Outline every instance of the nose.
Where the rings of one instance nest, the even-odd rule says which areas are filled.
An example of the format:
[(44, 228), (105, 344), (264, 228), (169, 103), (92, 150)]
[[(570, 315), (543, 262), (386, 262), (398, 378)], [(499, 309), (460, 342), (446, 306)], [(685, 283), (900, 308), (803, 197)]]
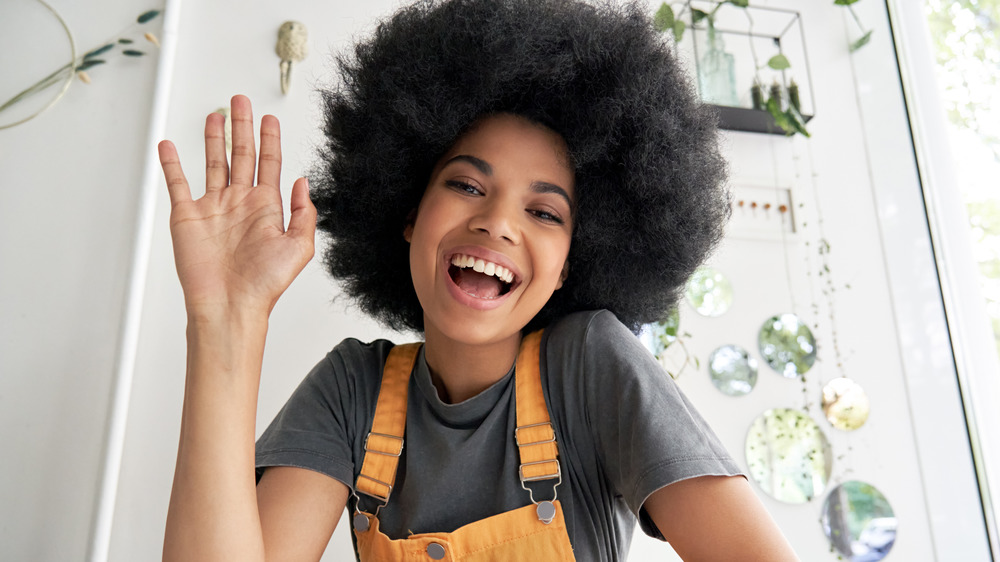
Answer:
[(498, 198), (491, 201), (484, 201), (476, 213), (470, 218), (469, 229), (486, 234), (492, 239), (500, 241), (505, 241), (515, 244), (521, 243), (518, 225), (519, 206), (511, 202), (507, 202)]

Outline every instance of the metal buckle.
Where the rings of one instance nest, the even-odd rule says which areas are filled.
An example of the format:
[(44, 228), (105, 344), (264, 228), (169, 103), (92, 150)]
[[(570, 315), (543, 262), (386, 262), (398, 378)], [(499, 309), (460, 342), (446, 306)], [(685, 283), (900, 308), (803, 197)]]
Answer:
[[(387, 483), (363, 474), (359, 474), (358, 479), (359, 482), (363, 478), (374, 482), (389, 489), (387, 493), (384, 497), (358, 489), (357, 484), (355, 487), (355, 491), (378, 500), (382, 502), (381, 504), (376, 506), (374, 514), (377, 518), (380, 509), (386, 506), (393, 490), (393, 486)], [(360, 502), (360, 499), (355, 492), (354, 494), (356, 501)], [(360, 504), (358, 509), (360, 512)]]
[[(365, 451), (387, 456), (400, 457), (404, 444), (403, 438), (391, 435), (373, 432), (369, 432), (366, 436), (364, 446)], [(399, 444), (397, 450), (393, 453), (370, 449), (368, 445), (369, 438), (373, 435), (390, 439), (397, 440)]]
[[(553, 486), (553, 497), (551, 501), (555, 502), (557, 495), (557, 487), (562, 483), (561, 466), (558, 459), (551, 459), (531, 462), (527, 463), (521, 463), (519, 467), (519, 478), (521, 482), (522, 488), (528, 491), (532, 503), (537, 505), (539, 502), (535, 501), (533, 497), (533, 490), (526, 485), (529, 482), (547, 480), (558, 478), (558, 480)], [(539, 423), (516, 427), (515, 432), (515, 441), (518, 447), (524, 447), (556, 442), (554, 427), (550, 422)], [(548, 425), (552, 438), (529, 442), (522, 442), (520, 438), (520, 430), (526, 429)], [(525, 467), (546, 464), (555, 463), (555, 472), (530, 477), (526, 477), (524, 471)]]
[[(522, 483), (559, 478), (561, 483), (561, 468), (558, 459), (554, 459), (552, 460), (545, 460), (526, 463), (522, 463), (519, 468), (519, 476)], [(524, 468), (527, 466), (539, 465), (550, 463), (556, 463), (556, 471), (551, 474), (545, 474), (537, 476), (525, 477), (524, 472)]]
[[(534, 500), (532, 489), (527, 486), (526, 483), (556, 478), (559, 480), (553, 485), (553, 503), (557, 498), (557, 487), (562, 483), (561, 472), (561, 468), (558, 459), (546, 460), (527, 463), (522, 463), (519, 468), (519, 475), (522, 488), (529, 492), (529, 498), (534, 505), (540, 503)], [(552, 474), (547, 474), (526, 478), (524, 475), (524, 467), (534, 465), (545, 464), (548, 463), (556, 463), (556, 472)]]
[[(550, 422), (543, 422), (524, 426), (520, 426), (515, 429), (515, 441), (518, 446), (530, 446), (547, 443), (556, 442), (554, 429)], [(552, 436), (550, 439), (538, 441), (522, 443), (519, 438), (519, 430), (548, 425)]]

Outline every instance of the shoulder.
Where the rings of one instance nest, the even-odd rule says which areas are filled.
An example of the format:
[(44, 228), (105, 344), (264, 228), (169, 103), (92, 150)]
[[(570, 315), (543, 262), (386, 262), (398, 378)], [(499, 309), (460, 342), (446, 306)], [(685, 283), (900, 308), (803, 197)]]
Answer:
[(326, 356), (324, 362), (334, 367), (344, 366), (354, 368), (365, 367), (381, 369), (389, 353), (396, 344), (386, 339), (379, 339), (369, 342), (363, 342), (354, 338), (347, 338), (335, 346)]
[(557, 357), (574, 357), (585, 363), (596, 361), (603, 364), (609, 361), (620, 362), (649, 361), (652, 367), (655, 363), (650, 354), (635, 335), (610, 311), (602, 309), (572, 313), (551, 324), (546, 330), (544, 340), (547, 357), (550, 361)]
[(593, 310), (567, 315), (549, 326), (543, 336), (542, 366), (552, 396), (561, 395), (562, 400), (580, 404), (590, 410), (604, 408), (610, 396), (614, 394), (619, 402), (626, 393), (654, 393), (658, 395), (675, 392), (674, 383), (637, 337), (608, 310)]
[(550, 345), (555, 345), (565, 340), (595, 339), (599, 340), (609, 335), (617, 339), (621, 336), (634, 337), (625, 325), (621, 323), (613, 313), (605, 309), (597, 309), (571, 313), (555, 321), (546, 328), (545, 333)]
[(392, 342), (383, 338), (366, 343), (354, 338), (347, 338), (339, 343), (320, 360), (302, 382), (299, 392), (311, 391), (326, 395), (328, 399), (335, 399), (337, 394), (355, 395), (360, 397), (376, 391), (380, 382), (382, 369), (390, 352), (396, 345)]

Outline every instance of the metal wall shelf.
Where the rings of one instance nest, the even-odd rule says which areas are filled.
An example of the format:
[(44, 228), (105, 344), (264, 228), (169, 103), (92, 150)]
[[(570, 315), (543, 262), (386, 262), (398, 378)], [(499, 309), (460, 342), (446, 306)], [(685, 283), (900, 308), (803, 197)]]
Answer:
[[(719, 127), (726, 130), (782, 135), (787, 135), (786, 131), (777, 125), (773, 117), (768, 111), (748, 108), (709, 104), (719, 112)], [(811, 115), (802, 115), (803, 122), (807, 123), (814, 117)]]

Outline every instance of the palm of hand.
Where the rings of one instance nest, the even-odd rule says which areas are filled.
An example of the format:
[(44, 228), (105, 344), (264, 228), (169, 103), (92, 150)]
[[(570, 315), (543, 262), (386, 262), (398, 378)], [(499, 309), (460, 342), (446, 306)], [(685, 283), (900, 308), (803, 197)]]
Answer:
[(176, 265), (189, 312), (219, 308), (226, 309), (239, 308), (269, 312), (279, 297), (312, 256), (315, 227), (315, 210), (308, 197), (306, 180), (300, 178), (293, 186), (290, 223), (285, 229), (279, 186), (281, 159), (278, 121), (266, 115), (261, 124), (261, 146), (257, 186), (253, 185), (255, 158), (252, 118), (249, 101), (240, 95), (233, 98), (233, 157), (231, 178), (226, 158), (221, 116), (210, 116), (206, 124), (206, 194), (193, 201), (173, 145), (165, 140), (160, 146), (160, 156), (171, 199), (170, 221)]

